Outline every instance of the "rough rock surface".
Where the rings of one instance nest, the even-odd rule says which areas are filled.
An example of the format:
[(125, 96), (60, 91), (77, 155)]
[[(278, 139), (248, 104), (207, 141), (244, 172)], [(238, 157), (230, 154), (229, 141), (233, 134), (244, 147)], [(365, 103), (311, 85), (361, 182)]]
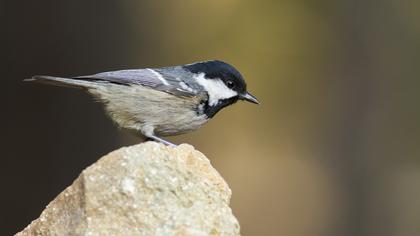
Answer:
[(18, 235), (147, 235), (239, 235), (239, 225), (229, 206), (231, 191), (226, 183), (203, 154), (195, 150), (192, 146), (184, 144), (174, 148), (153, 142), (148, 142), (143, 144), (122, 148), (105, 156), (83, 171), (73, 184), (56, 197), (46, 208), (38, 219), (34, 221)]

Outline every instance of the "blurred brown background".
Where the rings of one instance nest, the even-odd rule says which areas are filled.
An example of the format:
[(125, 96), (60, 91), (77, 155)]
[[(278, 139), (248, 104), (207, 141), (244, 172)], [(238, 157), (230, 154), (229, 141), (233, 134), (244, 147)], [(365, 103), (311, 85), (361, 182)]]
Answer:
[(48, 203), (77, 177), (80, 171), (104, 154), (121, 146), (141, 141), (117, 130), (109, 119), (104, 116), (101, 107), (80, 91), (22, 83), (21, 80), (35, 74), (71, 76), (118, 69), (152, 67), (181, 64), (210, 59), (220, 59), (235, 65), (246, 78), (250, 91), (261, 100), (260, 106), (241, 103), (223, 111), (198, 132), (169, 139), (176, 143), (189, 142), (208, 156), (233, 189), (232, 207), (240, 222), (243, 235), (331, 236), (382, 235), (403, 236), (420, 235), (420, 79), (420, 2), (412, 0), (372, 0), (322, 1), (302, 0), (258, 1), (221, 0), (141, 1), (120, 0), (64, 1), (50, 0), (40, 1), (4, 0), (0, 2), (1, 30), (1, 105), (0, 235), (10, 235), (20, 230), (37, 217)]

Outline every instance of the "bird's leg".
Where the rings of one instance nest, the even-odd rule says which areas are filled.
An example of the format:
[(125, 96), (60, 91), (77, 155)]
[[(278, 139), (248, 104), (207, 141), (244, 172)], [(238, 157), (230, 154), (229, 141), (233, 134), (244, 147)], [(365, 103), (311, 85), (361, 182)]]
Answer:
[(178, 146), (174, 144), (161, 138), (154, 135), (149, 135), (148, 138), (149, 139), (159, 142), (171, 147), (175, 147)]
[(154, 133), (154, 127), (149, 125), (144, 125), (146, 126), (143, 126), (141, 130), (140, 130), (143, 135), (147, 137), (147, 138), (164, 144), (171, 147), (175, 147), (178, 146), (174, 144), (161, 138), (156, 136)]

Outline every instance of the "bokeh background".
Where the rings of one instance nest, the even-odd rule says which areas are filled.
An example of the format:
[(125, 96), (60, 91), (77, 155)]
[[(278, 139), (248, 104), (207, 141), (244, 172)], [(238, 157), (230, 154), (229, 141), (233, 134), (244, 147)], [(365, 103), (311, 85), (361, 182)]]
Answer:
[(102, 108), (81, 91), (23, 83), (21, 80), (35, 74), (71, 76), (120, 69), (167, 66), (211, 59), (220, 59), (235, 65), (247, 79), (249, 90), (261, 100), (261, 106), (241, 103), (224, 110), (199, 131), (170, 139), (176, 143), (190, 143), (208, 156), (233, 190), (231, 205), (240, 222), (242, 235), (335, 236), (410, 236), (420, 235), (420, 79), (420, 2), (413, 0), (349, 0), (345, 1), (311, 0), (244, 1), (230, 0), (133, 1), (76, 0), (68, 1), (46, 0), (42, 1), (2, 0), (0, 4), (1, 46), (1, 94), (0, 235), (10, 235), (22, 229), (40, 214), (46, 205), (78, 176), (79, 172), (105, 154), (119, 147), (137, 143), (141, 140), (119, 131), (103, 113)]

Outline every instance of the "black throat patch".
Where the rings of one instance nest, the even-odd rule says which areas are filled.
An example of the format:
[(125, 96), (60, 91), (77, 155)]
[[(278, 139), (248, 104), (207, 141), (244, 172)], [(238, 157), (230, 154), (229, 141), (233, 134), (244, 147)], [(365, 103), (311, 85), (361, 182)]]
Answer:
[(237, 102), (238, 101), (238, 97), (237, 96), (227, 99), (220, 100), (216, 105), (210, 106), (207, 100), (206, 103), (205, 101), (203, 111), (205, 115), (209, 118), (213, 118), (219, 111), (225, 107), (233, 104)]

